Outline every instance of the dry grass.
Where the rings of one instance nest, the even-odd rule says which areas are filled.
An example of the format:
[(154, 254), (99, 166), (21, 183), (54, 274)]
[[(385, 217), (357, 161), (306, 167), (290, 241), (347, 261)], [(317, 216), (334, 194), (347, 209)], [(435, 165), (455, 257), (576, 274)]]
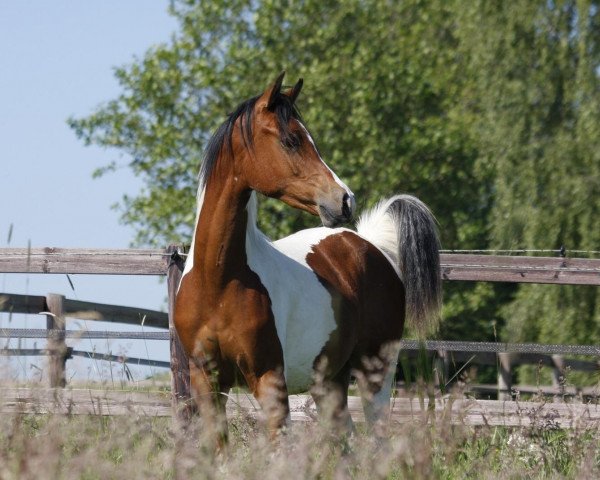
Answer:
[(230, 442), (225, 450), (215, 455), (211, 439), (197, 418), (185, 432), (168, 418), (134, 415), (126, 416), (42, 415), (0, 414), (0, 480), (55, 479), (184, 479), (199, 478), (276, 480), (315, 479), (454, 479), (571, 478), (575, 479), (600, 478), (600, 433), (597, 429), (565, 430), (538, 423), (526, 428), (478, 427), (450, 424), (450, 418), (430, 424), (417, 422), (388, 425), (377, 439), (360, 424), (354, 434), (348, 437), (333, 434), (329, 425), (320, 423), (295, 423), (274, 442), (268, 439), (260, 423), (240, 412), (229, 424)]
[(169, 418), (30, 415), (0, 415), (0, 480), (40, 478), (67, 479), (182, 479), (187, 478), (272, 479), (422, 478), (600, 478), (600, 434), (596, 431), (575, 431), (534, 427), (523, 429), (455, 426), (445, 423), (426, 425), (415, 423), (389, 426), (382, 439), (376, 440), (361, 428), (349, 438), (333, 435), (325, 424), (295, 424), (275, 442), (268, 440), (261, 427), (251, 418), (239, 416), (230, 423), (230, 443), (227, 449), (215, 455), (199, 420), (186, 432), (176, 428)]

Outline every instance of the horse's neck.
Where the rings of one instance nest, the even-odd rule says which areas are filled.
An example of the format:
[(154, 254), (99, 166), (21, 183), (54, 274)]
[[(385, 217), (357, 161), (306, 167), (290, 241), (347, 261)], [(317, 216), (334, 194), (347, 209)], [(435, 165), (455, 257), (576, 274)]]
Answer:
[(218, 288), (222, 287), (243, 268), (247, 265), (245, 241), (248, 216), (246, 212), (246, 206), (248, 202), (249, 192), (239, 188), (233, 177), (227, 177), (223, 182), (213, 181), (209, 182), (199, 196), (197, 219), (195, 229), (192, 249), (193, 261), (192, 267), (199, 275), (204, 288)]

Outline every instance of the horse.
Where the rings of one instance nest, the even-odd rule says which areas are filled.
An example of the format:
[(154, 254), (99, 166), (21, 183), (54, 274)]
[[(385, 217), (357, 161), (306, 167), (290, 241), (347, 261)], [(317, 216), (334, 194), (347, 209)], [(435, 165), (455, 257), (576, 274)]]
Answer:
[[(200, 169), (195, 226), (191, 245), (176, 296), (173, 324), (190, 362), (191, 397), (205, 422), (221, 422), (214, 425), (226, 442), (227, 428), (224, 411), (228, 390), (238, 383), (246, 386), (260, 404), (268, 431), (275, 435), (289, 420), (288, 394), (311, 391), (318, 411), (324, 411), (326, 398), (333, 403), (332, 416), (348, 429), (353, 427), (346, 403), (351, 374), (364, 380), (359, 385), (367, 422), (371, 425), (386, 416), (405, 319), (420, 333), (435, 327), (441, 306), (441, 284), (437, 222), (428, 208), (417, 197), (399, 194), (381, 202), (360, 217), (355, 230), (339, 226), (352, 220), (356, 207), (353, 193), (324, 162), (295, 104), (304, 81), (282, 89), (284, 72), (261, 94), (242, 102), (226, 119), (207, 144)], [(272, 243), (257, 227), (257, 192), (320, 217), (323, 227), (305, 229)]]

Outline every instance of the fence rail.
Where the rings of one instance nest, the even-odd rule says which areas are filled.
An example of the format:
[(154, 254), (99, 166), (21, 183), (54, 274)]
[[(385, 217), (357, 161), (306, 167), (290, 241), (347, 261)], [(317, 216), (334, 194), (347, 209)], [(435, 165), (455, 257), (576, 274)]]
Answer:
[(149, 340), (170, 340), (170, 334), (168, 331), (164, 332), (124, 331), (99, 331), (77, 330), (59, 330), (37, 329), (0, 328), (0, 338), (25, 338), (48, 339), (66, 338), (75, 339), (126, 339)]
[[(170, 363), (165, 361), (155, 360), (144, 358), (139, 358), (121, 355), (75, 350), (71, 347), (67, 347), (64, 357), (68, 360), (76, 356), (86, 358), (92, 360), (103, 360), (123, 364), (127, 363), (144, 366), (148, 366), (166, 368), (170, 368)], [(2, 348), (0, 351), (0, 356), (50, 356), (54, 354), (54, 350), (44, 348), (40, 349), (36, 348), (32, 349), (22, 348)]]
[[(395, 398), (391, 401), (389, 423), (424, 422), (447, 422), (451, 424), (474, 426), (485, 426), (567, 428), (580, 430), (597, 429), (600, 424), (600, 405), (532, 402), (511, 402), (488, 400), (457, 399), (447, 397), (438, 399), (416, 398)], [(53, 413), (75, 415), (138, 415), (158, 417), (172, 415), (171, 401), (168, 392), (151, 392), (77, 389), (69, 390), (6, 388), (0, 395), (0, 413)], [(317, 412), (311, 397), (304, 395), (290, 395), (290, 414), (292, 421), (311, 422), (317, 418)], [(227, 416), (245, 415), (260, 417), (260, 409), (257, 403), (249, 394), (230, 394), (227, 406)], [(354, 422), (365, 422), (360, 398), (351, 396), (348, 400), (348, 409)]]
[[(111, 249), (11, 248), (2, 248), (0, 252), (0, 272), (9, 273), (82, 274), (143, 275), (166, 275), (168, 267), (166, 260), (174, 253), (170, 249)], [(442, 278), (448, 281), (487, 281), (496, 282), (600, 285), (600, 259), (590, 259), (559, 257), (536, 257), (493, 255), (451, 254), (441, 254)]]
[(171, 254), (166, 250), (153, 249), (85, 249), (39, 248), (2, 248), (0, 252), (0, 272), (5, 273), (79, 274), (141, 275), (166, 275), (168, 265), (166, 261)]
[(460, 254), (441, 254), (442, 278), (448, 280), (526, 283), (589, 285), (600, 285), (600, 259), (591, 259), (552, 257), (534, 257)]
[[(92, 320), (137, 325), (160, 328), (168, 328), (168, 313), (143, 308), (119, 306), (64, 298), (63, 303), (64, 316), (87, 320)], [(43, 314), (49, 310), (46, 296), (39, 296), (16, 294), (0, 293), (0, 312), (32, 314)]]

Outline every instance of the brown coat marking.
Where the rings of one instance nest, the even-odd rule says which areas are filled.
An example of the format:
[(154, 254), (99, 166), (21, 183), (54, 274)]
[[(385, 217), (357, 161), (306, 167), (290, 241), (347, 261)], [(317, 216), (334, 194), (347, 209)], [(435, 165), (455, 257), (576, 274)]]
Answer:
[(333, 376), (349, 365), (353, 368), (359, 368), (363, 357), (377, 356), (382, 345), (401, 338), (404, 324), (405, 308), (405, 296), (404, 286), (386, 256), (377, 248), (353, 232), (346, 231), (325, 238), (315, 246), (307, 257), (307, 263), (315, 272), (321, 282), (330, 293), (337, 326), (316, 362), (323, 357), (327, 358), (327, 374)]

